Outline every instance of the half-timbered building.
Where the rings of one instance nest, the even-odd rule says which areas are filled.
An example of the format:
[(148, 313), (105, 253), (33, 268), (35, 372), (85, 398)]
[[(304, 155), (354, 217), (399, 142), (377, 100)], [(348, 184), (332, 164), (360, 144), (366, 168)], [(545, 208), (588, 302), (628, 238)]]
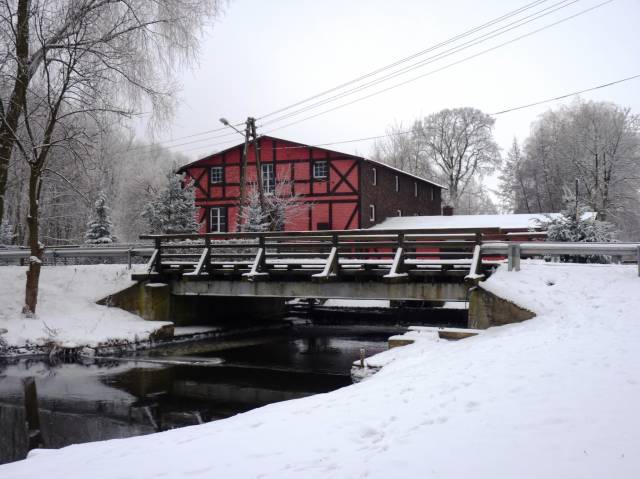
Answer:
[[(268, 136), (258, 138), (263, 190), (268, 194), (278, 189), (277, 193), (297, 197), (302, 206), (290, 215), (285, 226), (286, 231), (368, 228), (392, 216), (432, 215), (441, 213), (441, 185), (365, 158)], [(224, 232), (237, 230), (241, 190), (240, 185), (243, 143), (182, 166), (177, 173), (186, 173), (186, 179), (193, 182), (202, 232)], [(247, 154), (246, 175), (247, 190), (256, 184), (258, 174), (254, 147), (249, 146)]]

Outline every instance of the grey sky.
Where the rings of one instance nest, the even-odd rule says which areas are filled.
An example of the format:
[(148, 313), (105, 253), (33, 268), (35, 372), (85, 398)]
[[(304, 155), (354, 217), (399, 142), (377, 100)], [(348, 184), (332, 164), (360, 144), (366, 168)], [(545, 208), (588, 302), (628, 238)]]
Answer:
[[(233, 121), (244, 120), (249, 114), (258, 117), (421, 50), (529, 3), (525, 0), (506, 0), (429, 2), (422, 0), (321, 0), (233, 0), (203, 43), (200, 65), (182, 76), (181, 104), (170, 127), (157, 140), (181, 137), (220, 127), (218, 119), (223, 116)], [(640, 54), (638, 28), (640, 20), (640, 0), (615, 0), (588, 13), (514, 43), (377, 96), (287, 128), (274, 131), (272, 135), (311, 144), (381, 135), (394, 120), (409, 125), (414, 119), (447, 107), (472, 106), (490, 113), (601, 84), (640, 73)], [(598, 4), (604, 0), (580, 0), (562, 10), (492, 40), (352, 96), (262, 129), (267, 134), (270, 129), (428, 72)], [(570, 99), (497, 116), (495, 135), (502, 148), (508, 147), (514, 135), (521, 139), (527, 135), (530, 123), (545, 109), (567, 103)], [(614, 101), (640, 112), (640, 78), (581, 96), (586, 99)], [(219, 132), (175, 142), (201, 141), (173, 148), (195, 159), (232, 144), (242, 138), (214, 138)], [(369, 155), (372, 141), (333, 146), (336, 150)], [(550, 0), (532, 11), (553, 5), (559, 0)]]

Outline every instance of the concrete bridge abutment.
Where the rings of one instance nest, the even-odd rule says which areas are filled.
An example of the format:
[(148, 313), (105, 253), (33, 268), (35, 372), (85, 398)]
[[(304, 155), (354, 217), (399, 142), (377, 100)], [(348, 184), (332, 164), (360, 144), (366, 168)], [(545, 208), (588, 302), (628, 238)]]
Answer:
[(232, 322), (236, 325), (243, 322), (247, 323), (272, 319), (277, 319), (283, 316), (286, 311), (285, 306), (285, 298), (261, 297), (241, 297), (190, 295), (174, 295), (170, 284), (141, 281), (123, 290), (113, 294), (99, 301), (102, 304), (123, 309), (150, 321), (172, 321), (176, 326), (199, 325), (222, 325)]
[(474, 329), (486, 329), (490, 327), (520, 322), (533, 318), (535, 314), (484, 289), (480, 286), (476, 286), (469, 291), (469, 298), (468, 327)]

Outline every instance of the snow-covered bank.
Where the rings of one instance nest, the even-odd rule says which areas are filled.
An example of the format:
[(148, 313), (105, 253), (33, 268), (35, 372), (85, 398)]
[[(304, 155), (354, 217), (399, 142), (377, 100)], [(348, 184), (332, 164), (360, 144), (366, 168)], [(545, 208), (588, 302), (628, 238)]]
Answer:
[(25, 319), (21, 313), (24, 297), (25, 267), (11, 266), (0, 267), (0, 329), (7, 329), (6, 333), (0, 335), (9, 347), (16, 348), (40, 347), (53, 343), (61, 347), (97, 346), (107, 344), (148, 340), (150, 335), (168, 323), (146, 321), (137, 316), (117, 308), (109, 308), (94, 303), (99, 299), (133, 284), (130, 279), (131, 270), (122, 265), (65, 266), (43, 267), (40, 282), (39, 297), (36, 318)]
[(640, 416), (637, 405), (640, 401), (640, 327), (640, 282), (635, 267), (546, 264), (524, 264), (521, 272), (498, 271), (484, 286), (535, 311), (539, 316), (526, 322), (487, 330), (481, 335), (456, 342), (426, 341), (397, 349), (394, 359), (370, 380), (330, 393), (268, 406), (226, 420), (142, 437), (73, 446), (56, 451), (35, 451), (26, 461), (0, 466), (0, 478), (29, 478), (43, 474), (55, 477), (130, 478), (185, 477), (199, 478), (298, 477), (388, 477), (597, 478), (604, 477), (635, 478), (640, 468)]

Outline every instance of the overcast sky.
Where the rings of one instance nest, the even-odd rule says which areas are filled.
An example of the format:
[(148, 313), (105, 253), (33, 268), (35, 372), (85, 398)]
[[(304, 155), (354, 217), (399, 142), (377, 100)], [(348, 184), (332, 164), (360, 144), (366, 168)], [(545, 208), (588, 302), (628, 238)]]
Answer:
[[(157, 139), (163, 141), (220, 128), (219, 117), (241, 122), (249, 115), (259, 117), (427, 48), (528, 4), (528, 0), (463, 0), (441, 1), (407, 0), (232, 0), (203, 43), (200, 65), (181, 76), (181, 103), (171, 124)], [(295, 125), (273, 131), (272, 135), (309, 144), (316, 144), (381, 135), (393, 121), (409, 125), (415, 119), (444, 108), (471, 106), (491, 113), (640, 74), (640, 0), (614, 0), (587, 13), (490, 52), (373, 97)], [(340, 100), (261, 129), (265, 133), (294, 121), (429, 72), (599, 4), (605, 0), (578, 0), (554, 13), (498, 37)], [(505, 150), (515, 136), (522, 140), (528, 133), (531, 122), (543, 111), (572, 101), (568, 99), (497, 116), (494, 136)], [(605, 100), (628, 106), (640, 114), (640, 78), (580, 96), (586, 99)], [(194, 159), (234, 144), (241, 136), (217, 138), (223, 131), (172, 142), (193, 144), (172, 147)], [(336, 150), (367, 155), (371, 152), (372, 140), (330, 147)], [(550, 0), (516, 18), (559, 4), (558, 0)], [(430, 54), (443, 52), (448, 46)]]

